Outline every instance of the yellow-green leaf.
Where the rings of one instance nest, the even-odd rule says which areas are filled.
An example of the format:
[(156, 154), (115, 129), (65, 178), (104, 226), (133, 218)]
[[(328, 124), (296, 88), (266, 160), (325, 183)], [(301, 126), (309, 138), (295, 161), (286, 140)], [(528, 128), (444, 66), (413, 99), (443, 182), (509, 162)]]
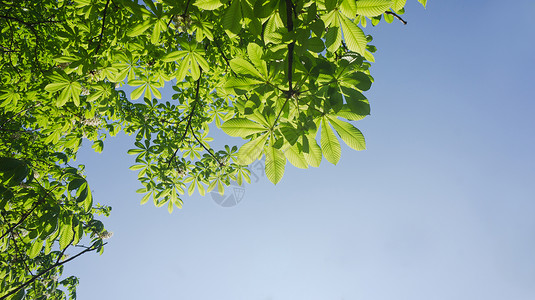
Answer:
[(272, 146), (266, 146), (265, 149), (266, 158), (265, 163), (265, 172), (267, 177), (272, 183), (277, 184), (282, 178), (284, 174), (285, 170), (286, 158), (284, 154), (281, 150), (276, 148)]
[(264, 146), (269, 135), (265, 134), (252, 140), (241, 146), (238, 152), (238, 162), (243, 165), (248, 165), (254, 161), (258, 159), (262, 152), (263, 146)]

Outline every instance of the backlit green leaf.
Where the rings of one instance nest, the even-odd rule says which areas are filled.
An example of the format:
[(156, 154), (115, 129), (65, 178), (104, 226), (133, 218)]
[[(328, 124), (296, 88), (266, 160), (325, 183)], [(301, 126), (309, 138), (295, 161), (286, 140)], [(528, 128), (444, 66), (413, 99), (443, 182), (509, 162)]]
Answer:
[(333, 164), (337, 164), (341, 156), (341, 148), (338, 140), (325, 117), (323, 117), (321, 123), (321, 140), (320, 138), (321, 148), (322, 152), (326, 159)]
[(227, 134), (231, 136), (240, 137), (244, 138), (252, 134), (263, 132), (267, 131), (267, 128), (255, 122), (242, 118), (234, 118), (229, 120), (222, 124), (221, 129)]
[(389, 0), (357, 0), (356, 3), (356, 11), (358, 15), (369, 17), (374, 17), (382, 14), (390, 8), (393, 3)]
[(265, 173), (268, 178), (272, 183), (276, 184), (282, 179), (285, 170), (286, 158), (281, 150), (271, 146), (266, 146), (265, 149), (266, 158), (265, 163)]

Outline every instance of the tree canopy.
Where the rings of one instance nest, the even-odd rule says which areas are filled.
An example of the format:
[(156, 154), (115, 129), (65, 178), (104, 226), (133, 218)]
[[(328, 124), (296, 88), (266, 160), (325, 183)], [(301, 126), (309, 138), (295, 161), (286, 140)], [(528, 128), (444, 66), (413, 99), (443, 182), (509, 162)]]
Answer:
[[(270, 181), (276, 184), (282, 179), (287, 163), (299, 168), (318, 167), (323, 159), (336, 165), (341, 157), (341, 141), (354, 150), (365, 150), (364, 136), (352, 123), (370, 115), (369, 102), (362, 92), (371, 87), (370, 63), (374, 62), (372, 38), (362, 30), (367, 26), (402, 19), (406, 0), (153, 0), (136, 1), (128, 0), (50, 0), (32, 1), (2, 0), (0, 8), (0, 63), (1, 67), (0, 96), (0, 299), (64, 299), (66, 294), (59, 286), (66, 287), (70, 298), (76, 298), (77, 277), (62, 277), (63, 264), (91, 250), (102, 253), (105, 239), (111, 235), (97, 217), (109, 215), (111, 207), (94, 202), (82, 166), (73, 164), (84, 139), (92, 142), (92, 148), (98, 152), (103, 150), (105, 138), (122, 132), (135, 135), (135, 142), (128, 154), (136, 156), (132, 170), (138, 171), (143, 204), (150, 200), (157, 206), (166, 206), (169, 211), (182, 207), (184, 196), (197, 192), (202, 195), (216, 189), (222, 194), (230, 182), (250, 182), (248, 165), (265, 156), (265, 172)], [(215, 150), (211, 145), (210, 130), (217, 129), (246, 141), (240, 148), (230, 145)], [(161, 89), (170, 84), (174, 92), (172, 99), (162, 99)], [(64, 255), (68, 248), (81, 250), (69, 258)], [(136, 87), (128, 94), (122, 90), (123, 86)], [(417, 0), (425, 6), (426, 0)]]

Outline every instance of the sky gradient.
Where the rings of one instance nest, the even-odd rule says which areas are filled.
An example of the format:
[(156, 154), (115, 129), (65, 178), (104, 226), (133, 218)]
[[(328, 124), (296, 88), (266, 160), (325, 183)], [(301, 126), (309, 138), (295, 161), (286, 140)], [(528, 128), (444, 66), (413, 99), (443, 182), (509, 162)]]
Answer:
[[(243, 199), (234, 207), (221, 207), (209, 196), (184, 197), (184, 208), (169, 215), (165, 207), (156, 208), (150, 203), (140, 207), (136, 172), (128, 170), (134, 159), (126, 154), (132, 143), (132, 137), (107, 138), (103, 154), (95, 154), (87, 143), (76, 161), (86, 165), (87, 178), (92, 188), (94, 201), (113, 206), (112, 215), (103, 221), (107, 229), (114, 232), (102, 256), (87, 254), (66, 265), (64, 273), (80, 276), (78, 299), (291, 300), (367, 300), (442, 299), (535, 300), (535, 74), (535, 2), (524, 0), (511, 3), (500, 1), (429, 1), (425, 10), (414, 0), (408, 0), (405, 17), (408, 26), (397, 22), (366, 28), (365, 32), (374, 35), (373, 45), (378, 48), (372, 70), (375, 81), (367, 95), (372, 107), (372, 115), (354, 124), (365, 134), (368, 150), (356, 153), (342, 143), (342, 158), (336, 167), (324, 160), (319, 168), (300, 170), (288, 164), (283, 180), (275, 186), (260, 173), (257, 181), (245, 187)], [(213, 133), (221, 144), (242, 144), (239, 139)]]

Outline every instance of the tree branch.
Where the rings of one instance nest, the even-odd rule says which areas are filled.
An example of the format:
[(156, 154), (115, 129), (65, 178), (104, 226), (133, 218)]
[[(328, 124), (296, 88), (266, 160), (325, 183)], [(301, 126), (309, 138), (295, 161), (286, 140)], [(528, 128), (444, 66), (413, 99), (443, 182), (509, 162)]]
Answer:
[(197, 137), (194, 132), (193, 127), (192, 129), (190, 124), (190, 126), (191, 132), (196, 141), (214, 158), (221, 167), (221, 163), (217, 157), (213, 154), (211, 150), (206, 147)]
[(407, 25), (407, 21), (406, 21), (398, 15), (395, 13), (391, 11), (386, 11), (385, 13), (393, 16), (400, 21), (405, 25)]
[[(0, 300), (2, 300), (6, 299), (10, 296), (22, 289), (33, 282), (41, 276), (45, 274), (54, 268), (62, 265), (78, 257), (87, 252), (93, 251), (97, 249), (98, 249), (98, 247), (94, 247), (95, 245), (94, 243), (91, 247), (86, 249), (82, 251), (76, 255), (68, 259), (61, 262), (57, 262), (43, 271), (38, 274), (33, 276), (32, 278), (21, 285), (10, 292), (0, 297)], [(106, 245), (108, 243), (104, 243), (102, 246)]]
[[(187, 122), (185, 130), (183, 135), (179, 142), (179, 143), (183, 141), (188, 132), (188, 128), (191, 128), (191, 124), (192, 118), (194, 114), (196, 106), (198, 102), (201, 76), (202, 76), (202, 70), (201, 68), (201, 73), (199, 79), (197, 80), (196, 89), (195, 101), (194, 103), (191, 111), (187, 118)], [(169, 160), (168, 164), (168, 168), (176, 156), (176, 155), (180, 148), (178, 145), (177, 148)]]
[(29, 216), (38, 206), (40, 204), (45, 200), (53, 189), (52, 189), (48, 191), (44, 197), (40, 198), (26, 214), (24, 214), (18, 222), (7, 230), (0, 238), (0, 240), (10, 233), (18, 226), (24, 222)]
[[(288, 46), (288, 75), (289, 89), (287, 97), (289, 98), (292, 96), (293, 92), (292, 82), (293, 64), (293, 52), (295, 44), (295, 41), (292, 41)], [(287, 27), (289, 33), (293, 31), (293, 17), (292, 19), (293, 4), (291, 0), (286, 0)]]
[(103, 39), (103, 35), (105, 27), (106, 18), (108, 6), (109, 6), (110, 0), (107, 0), (106, 5), (104, 9), (103, 16), (103, 20), (99, 37), (99, 41), (96, 49), (94, 55), (97, 55), (101, 46), (102, 41)]

